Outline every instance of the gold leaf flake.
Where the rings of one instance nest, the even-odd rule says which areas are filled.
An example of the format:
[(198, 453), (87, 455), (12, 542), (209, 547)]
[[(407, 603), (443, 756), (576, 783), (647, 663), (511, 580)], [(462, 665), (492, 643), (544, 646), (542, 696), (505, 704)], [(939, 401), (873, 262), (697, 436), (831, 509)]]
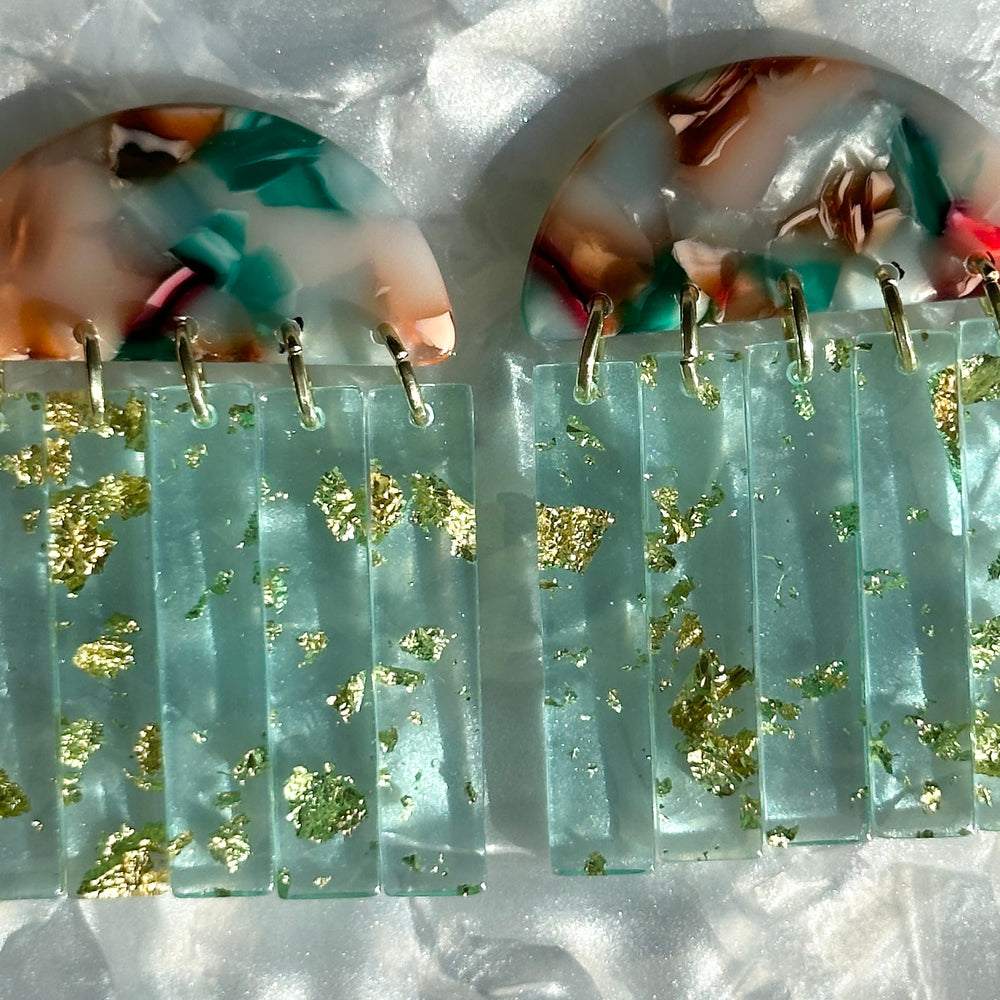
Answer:
[(312, 498), (312, 502), (323, 513), (327, 526), (334, 538), (340, 541), (351, 541), (364, 542), (366, 535), (365, 492), (363, 488), (353, 489), (338, 467), (323, 474)]
[(45, 439), (46, 463), (46, 475), (49, 481), (62, 485), (67, 481), (71, 470), (72, 462), (72, 453), (69, 440), (63, 437)]
[(842, 543), (856, 534), (859, 528), (859, 512), (857, 502), (835, 507), (830, 512), (830, 519), (833, 525), (838, 541)]
[(207, 446), (204, 442), (200, 444), (192, 446), (186, 449), (184, 453), (185, 462), (191, 469), (197, 469), (200, 465), (202, 460), (207, 454)]
[(850, 362), (854, 347), (853, 342), (847, 338), (839, 338), (826, 341), (824, 345), (824, 356), (833, 371), (837, 373), (850, 366)]
[(380, 747), (383, 753), (389, 753), (393, 751), (397, 745), (399, 737), (397, 728), (393, 726), (379, 731), (378, 736)]
[(299, 664), (300, 668), (310, 665), (328, 645), (328, 636), (323, 630), (313, 631), (307, 631), (300, 634), (297, 638), (297, 643), (305, 652), (305, 657)]
[(283, 566), (276, 566), (266, 571), (261, 580), (264, 607), (273, 608), (275, 614), (280, 614), (287, 605), (288, 597), (288, 588), (283, 576), (289, 572), (289, 567)]
[(811, 420), (816, 415), (815, 405), (808, 390), (804, 388), (798, 388), (793, 393), (793, 406), (797, 414), (805, 421)]
[(138, 774), (132, 774), (126, 770), (126, 774), (133, 783), (142, 790), (153, 791), (162, 789), (163, 785), (162, 776), (163, 762), (161, 729), (159, 724), (151, 723), (141, 728), (132, 752), (138, 766)]
[(799, 828), (798, 824), (792, 827), (787, 827), (779, 825), (766, 832), (766, 840), (769, 846), (774, 847), (787, 847), (796, 838)]
[(848, 675), (843, 661), (835, 660), (817, 666), (808, 674), (799, 677), (789, 678), (787, 683), (791, 686), (800, 690), (804, 699), (815, 700), (845, 688), (848, 683)]
[(607, 694), (606, 699), (606, 705), (619, 715), (622, 711), (622, 705), (619, 693), (616, 689), (610, 689)]
[(69, 773), (63, 774), (61, 791), (64, 804), (69, 805), (81, 801), (82, 795), (79, 785), (82, 771), (91, 757), (103, 745), (104, 733), (103, 724), (83, 717), (72, 721), (61, 719), (59, 763)]
[(569, 440), (582, 448), (588, 448), (598, 451), (605, 451), (604, 445), (593, 433), (580, 417), (571, 414), (567, 420), (566, 433)]
[(302, 765), (294, 767), (284, 786), (283, 793), (291, 808), (286, 817), (292, 824), (298, 837), (320, 843), (330, 839), (339, 834), (346, 837), (355, 832), (368, 815), (365, 797), (356, 789), (353, 777), (335, 774), (333, 764), (325, 763), (322, 771), (311, 772)]
[(53, 582), (63, 583), (71, 594), (78, 592), (90, 577), (102, 571), (116, 541), (111, 531), (106, 528), (106, 523), (113, 515), (125, 520), (147, 512), (149, 508), (150, 488), (147, 478), (123, 474), (104, 476), (92, 485), (69, 488), (52, 494), (49, 513), (51, 532), (49, 551), (50, 574)]
[(917, 738), (921, 744), (930, 748), (934, 755), (943, 760), (963, 761), (972, 759), (972, 751), (965, 731), (969, 728), (967, 724), (952, 726), (949, 722), (935, 723), (929, 722), (919, 714), (904, 715), (903, 724), (916, 728)]
[(244, 785), (246, 781), (259, 775), (269, 764), (268, 754), (266, 746), (258, 746), (247, 750), (232, 768), (233, 779), (240, 785)]
[(984, 710), (977, 709), (975, 713), (975, 719), (973, 739), (974, 743), (974, 772), (992, 777), (1000, 777), (1000, 725), (994, 722)]
[(377, 545), (401, 519), (404, 513), (406, 504), (403, 492), (395, 478), (383, 472), (379, 463), (373, 460), (370, 469), (369, 484), (371, 524), (371, 542)]
[(254, 404), (234, 404), (228, 409), (229, 425), (227, 429), (227, 434), (234, 434), (241, 430), (251, 430), (255, 427)]
[(536, 507), (538, 544), (538, 569), (543, 570), (557, 567), (579, 573), (585, 572), (597, 552), (605, 533), (615, 520), (614, 514), (606, 510), (581, 506), (546, 506), (539, 503)]
[(98, 857), (93, 867), (86, 872), (77, 891), (78, 895), (85, 898), (118, 898), (159, 895), (169, 890), (168, 861), (182, 851), (192, 840), (190, 833), (185, 833), (167, 843), (165, 827), (162, 823), (149, 823), (137, 831), (126, 824), (100, 841)]
[(34, 533), (37, 529), (40, 519), (42, 513), (40, 509), (34, 509), (25, 513), (22, 518), (22, 525), (26, 533)]
[(655, 356), (651, 355), (645, 355), (640, 359), (639, 366), (639, 379), (646, 385), (652, 388), (657, 386), (658, 362)]
[(588, 856), (585, 860), (583, 868), (584, 874), (588, 876), (601, 876), (606, 875), (606, 858), (599, 852), (595, 851)]
[(413, 629), (399, 640), (398, 645), (406, 652), (425, 662), (434, 662), (439, 661), (444, 650), (452, 640), (456, 638), (456, 634), (448, 635), (443, 628), (436, 626), (421, 626)]
[(245, 828), (250, 822), (250, 818), (244, 813), (239, 813), (221, 825), (211, 834), (207, 845), (210, 856), (219, 863), (224, 864), (230, 874), (235, 874), (239, 868), (252, 855), (252, 847)]
[(389, 666), (381, 663), (376, 665), (372, 672), (373, 678), (383, 684), (390, 686), (402, 686), (409, 692), (414, 691), (416, 687), (422, 685), (426, 679), (426, 675), (419, 671)]
[(31, 807), (30, 800), (22, 787), (4, 770), (0, 768), (0, 819), (12, 818), (27, 813)]
[(983, 676), (1000, 655), (1000, 616), (996, 616), (979, 623), (974, 624), (970, 627), (972, 672), (976, 676)]
[(92, 641), (81, 644), (74, 653), (72, 661), (75, 666), (95, 678), (114, 679), (118, 674), (131, 668), (135, 662), (133, 645), (123, 639), (105, 636)]
[(350, 722), (353, 717), (362, 707), (366, 683), (366, 673), (362, 671), (350, 677), (340, 690), (326, 699), (327, 704), (331, 706), (345, 723)]
[(24, 447), (15, 452), (0, 456), (0, 470), (11, 475), (17, 488), (23, 488), (30, 485), (40, 485), (45, 481), (46, 471), (45, 450), (43, 445), (33, 444)]
[(675, 644), (675, 652), (679, 653), (684, 649), (701, 646), (704, 640), (704, 631), (698, 614), (690, 613), (685, 613), (677, 629)]
[(942, 792), (939, 786), (929, 780), (925, 780), (923, 784), (923, 791), (919, 797), (921, 804), (925, 811), (932, 813), (937, 812), (940, 807), (942, 799)]
[(450, 488), (444, 480), (433, 474), (417, 473), (410, 477), (413, 494), (413, 510), (410, 519), (426, 533), (432, 528), (443, 530), (451, 540), (451, 554), (471, 562), (476, 559), (477, 545), (476, 515), (474, 507)]

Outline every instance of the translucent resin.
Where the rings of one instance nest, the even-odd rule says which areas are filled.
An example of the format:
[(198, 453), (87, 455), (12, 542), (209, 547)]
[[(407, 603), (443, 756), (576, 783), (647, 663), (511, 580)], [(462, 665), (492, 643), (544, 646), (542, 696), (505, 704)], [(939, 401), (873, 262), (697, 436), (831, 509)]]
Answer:
[(654, 857), (654, 814), (649, 649), (646, 615), (643, 516), (646, 491), (643, 479), (638, 373), (634, 363), (614, 362), (599, 365), (598, 381), (601, 397), (585, 406), (574, 400), (576, 365), (542, 365), (533, 369), (539, 576), (541, 614), (550, 855), (555, 871), (569, 875), (649, 871)]
[(478, 595), (472, 402), (469, 386), (437, 385), (423, 390), (435, 416), (429, 426), (419, 428), (411, 422), (404, 394), (398, 385), (374, 390), (369, 395), (371, 593), (374, 631), (373, 685), (378, 734), (378, 798), (381, 886), (389, 895), (475, 894), (485, 885), (484, 785), (478, 650)]
[(53, 656), (47, 554), (49, 535), (47, 510), (48, 500), (43, 424), (44, 404), (38, 396), (4, 395), (0, 423), (0, 555), (7, 570), (0, 576), (0, 829), (0, 898), (54, 897), (63, 887), (60, 835), (59, 737)]
[(94, 423), (86, 393), (49, 394), (46, 405), (50, 480), (51, 568), (56, 651), (60, 677), (61, 775), (68, 891), (86, 896), (147, 895), (167, 891), (170, 850), (164, 824), (163, 771), (156, 661), (156, 615), (150, 551), (152, 531), (146, 449), (148, 430), (146, 398), (132, 393), (112, 393), (108, 398), (104, 423)]
[(324, 414), (324, 425), (312, 431), (302, 426), (293, 388), (269, 390), (257, 397), (265, 493), (260, 514), (260, 560), (264, 579), (270, 581), (272, 596), (265, 621), (275, 817), (275, 861), (279, 892), (289, 897), (369, 895), (378, 887), (376, 727), (370, 674), (372, 633), (369, 588), (366, 458), (362, 393), (357, 388), (316, 388), (314, 401)]
[[(682, 382), (679, 354), (661, 354), (643, 360), (642, 413), (645, 456), (644, 477), (648, 609), (651, 623), (654, 716), (656, 737), (655, 763), (659, 857), (664, 860), (754, 856), (762, 845), (756, 752), (758, 733), (753, 661), (750, 521), (742, 364), (722, 354), (699, 365), (700, 395), (688, 395)], [(783, 723), (768, 712), (768, 725)]]
[(869, 776), (872, 833), (884, 836), (953, 835), (972, 827), (973, 798), (963, 524), (955, 413), (957, 338), (953, 333), (925, 333), (916, 338), (917, 372), (903, 374), (891, 334), (862, 335), (857, 343), (855, 403), (857, 426), (856, 452), (868, 725), (872, 741)]
[(866, 830), (866, 752), (858, 592), (857, 511), (852, 464), (852, 343), (838, 342), (817, 353), (816, 371), (807, 385), (792, 382), (789, 349), (784, 343), (752, 345), (747, 352), (747, 429), (753, 533), (755, 655), (762, 714), (772, 734), (762, 737), (759, 749), (765, 837), (775, 844), (858, 840)]
[(159, 659), (163, 712), (163, 739), (169, 836), (187, 844), (173, 862), (172, 886), (176, 895), (251, 894), (267, 891), (272, 883), (271, 811), (263, 604), (270, 615), (286, 598), (286, 584), (280, 567), (260, 565), (258, 551), (258, 495), (260, 476), (254, 392), (248, 384), (218, 384), (206, 390), (217, 419), (211, 427), (196, 426), (184, 387), (151, 392), (150, 462)]
[[(967, 582), (971, 656), (971, 687), (974, 721), (975, 822), (981, 829), (1000, 830), (1000, 463), (996, 460), (1000, 450), (1000, 346), (995, 325), (981, 321), (963, 324), (960, 335), (961, 377), (961, 407), (954, 396), (942, 397), (945, 414), (959, 417), (961, 428), (961, 472), (967, 515)], [(958, 427), (953, 420), (944, 422), (943, 430), (949, 458), (955, 457)]]

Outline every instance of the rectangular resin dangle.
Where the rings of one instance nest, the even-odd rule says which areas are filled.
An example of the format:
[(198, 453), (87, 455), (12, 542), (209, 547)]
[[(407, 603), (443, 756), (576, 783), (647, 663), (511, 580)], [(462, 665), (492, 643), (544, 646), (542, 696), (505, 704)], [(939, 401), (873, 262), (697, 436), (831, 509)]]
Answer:
[(858, 606), (857, 509), (853, 479), (851, 391), (854, 373), (851, 341), (829, 341), (808, 384), (795, 383), (786, 343), (752, 345), (747, 352), (747, 428), (753, 533), (755, 657), (761, 708), (760, 763), (764, 833), (771, 844), (856, 841), (866, 830), (866, 749), (863, 713), (863, 677)]
[(423, 389), (434, 416), (427, 427), (412, 423), (404, 392), (396, 385), (369, 393), (369, 414), (371, 590), (374, 632), (372, 677), (378, 734), (378, 814), (382, 889), (391, 895), (474, 894), (485, 884), (484, 774), (482, 761), (472, 397), (468, 385), (438, 385)]
[(867, 716), (870, 738), (869, 787), (872, 833), (882, 836), (956, 835), (971, 828), (973, 809), (971, 718), (965, 595), (965, 562), (956, 398), (957, 336), (952, 333), (924, 333), (916, 341), (917, 370), (904, 374), (891, 333), (860, 336), (854, 358), (858, 373), (855, 390), (859, 528), (862, 578), (862, 615), (867, 677)]
[(256, 894), (267, 891), (272, 883), (271, 806), (262, 600), (270, 614), (286, 600), (285, 574), (277, 567), (262, 567), (258, 553), (259, 454), (253, 389), (247, 384), (217, 384), (206, 389), (214, 417), (208, 426), (196, 425), (185, 388), (165, 388), (151, 393), (150, 449), (159, 660), (163, 706), (163, 738), (169, 837), (187, 844), (173, 862), (172, 887), (177, 896)]
[(367, 532), (367, 477), (362, 393), (356, 388), (315, 388), (313, 400), (323, 415), (320, 427), (304, 428), (293, 388), (269, 390), (258, 396), (264, 490), (260, 521), (261, 574), (271, 588), (265, 623), (270, 711), (271, 773), (275, 803), (275, 859), (279, 893), (288, 897), (371, 895), (378, 887), (376, 727), (370, 675), (372, 641)]
[(169, 888), (169, 857), (180, 845), (170, 841), (164, 825), (163, 773), (156, 659), (155, 603), (150, 560), (151, 526), (147, 454), (147, 402), (143, 395), (122, 392), (109, 394), (102, 421), (93, 417), (87, 393), (50, 393), (46, 406), (50, 486), (49, 504), (52, 595), (60, 689), (61, 790), (69, 892), (92, 898), (157, 894)]
[(685, 391), (678, 353), (643, 358), (642, 418), (645, 457), (644, 482), (648, 606), (652, 649), (658, 849), (660, 859), (743, 858), (755, 855), (761, 846), (760, 801), (757, 773), (757, 699), (754, 690), (750, 524), (742, 365), (727, 355), (703, 356), (694, 396)]
[(974, 727), (975, 822), (978, 828), (1000, 830), (1000, 460), (1000, 345), (995, 324), (984, 321), (970, 321), (961, 326), (960, 407), (954, 395), (954, 385), (941, 384), (939, 424), (949, 460), (957, 465), (959, 418), (961, 425), (961, 471), (967, 515), (967, 540), (966, 565), (971, 648), (971, 687)]
[[(54, 897), (63, 887), (60, 835), (60, 797), (58, 756), (57, 701), (54, 672), (47, 553), (49, 539), (46, 446), (43, 425), (44, 405), (40, 396), (4, 395), (0, 417), (0, 556), (4, 570), (0, 577), (0, 898)], [(54, 471), (62, 468), (56, 459)]]
[(613, 362), (598, 366), (599, 399), (585, 406), (575, 400), (576, 365), (542, 365), (533, 369), (539, 579), (541, 614), (550, 855), (556, 873), (595, 874), (649, 871), (655, 854), (649, 649), (645, 599), (642, 455), (638, 373), (633, 363)]

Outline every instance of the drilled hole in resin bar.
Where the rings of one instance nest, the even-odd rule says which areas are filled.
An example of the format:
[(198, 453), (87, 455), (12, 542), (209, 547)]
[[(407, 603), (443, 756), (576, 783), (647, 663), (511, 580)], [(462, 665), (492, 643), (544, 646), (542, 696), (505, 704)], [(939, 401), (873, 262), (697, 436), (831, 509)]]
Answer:
[(1000, 463), (996, 462), (1000, 446), (1000, 352), (995, 324), (974, 320), (962, 325), (960, 335), (960, 407), (951, 396), (938, 395), (944, 405), (941, 423), (948, 436), (949, 457), (955, 454), (954, 417), (959, 417), (961, 432), (961, 472), (967, 516), (967, 578), (971, 657), (971, 688), (974, 726), (973, 751), (976, 826), (990, 830), (1000, 829), (1000, 618)]
[(163, 746), (169, 838), (185, 845), (173, 860), (172, 889), (177, 896), (259, 894), (272, 885), (272, 803), (265, 676), (264, 617), (283, 598), (285, 587), (281, 570), (261, 565), (258, 553), (260, 468), (254, 391), (248, 384), (229, 383), (205, 387), (215, 420), (208, 427), (194, 424), (188, 394), (182, 386), (150, 392), (150, 484), (153, 519), (153, 568), (156, 584), (158, 648), (163, 715)]
[(7, 571), (0, 578), (0, 793), (0, 894), (3, 898), (52, 897), (63, 888), (60, 824), (61, 800), (57, 759), (59, 736), (54, 708), (57, 703), (53, 657), (47, 551), (49, 542), (48, 505), (50, 475), (47, 469), (43, 423), (44, 402), (40, 396), (4, 395), (0, 420), (0, 553)]
[(150, 498), (146, 450), (148, 434), (147, 400), (140, 394), (123, 392), (107, 396), (103, 421), (95, 421), (87, 392), (49, 394), (46, 403), (50, 478), (51, 567), (56, 654), (59, 668), (61, 783), (68, 891), (86, 896), (110, 897), (161, 893), (169, 888), (169, 858), (180, 846), (171, 842), (164, 825), (163, 769), (156, 660), (156, 612), (150, 560), (151, 533)]
[(614, 361), (598, 365), (599, 398), (587, 406), (576, 402), (576, 365), (542, 365), (533, 369), (539, 578), (541, 614), (550, 855), (555, 871), (566, 874), (598, 874), (649, 871), (653, 860), (653, 793), (649, 655), (644, 592), (642, 447), (638, 375), (635, 364)]
[(468, 385), (434, 385), (423, 389), (434, 419), (422, 428), (412, 423), (406, 397), (397, 385), (371, 391), (368, 398), (368, 452), (371, 463), (370, 494), (371, 593), (373, 614), (373, 690), (378, 733), (378, 797), (381, 886), (389, 895), (477, 894), (485, 884), (485, 791), (482, 759), (472, 395)]
[(362, 392), (355, 388), (316, 388), (312, 397), (322, 416), (315, 430), (304, 429), (293, 388), (266, 391), (258, 397), (264, 490), (260, 518), (260, 564), (268, 595), (265, 621), (275, 817), (275, 857), (278, 891), (288, 897), (371, 895), (378, 887), (376, 726), (371, 674), (371, 612), (369, 592), (367, 465)]
[(883, 836), (955, 835), (971, 828), (973, 809), (972, 752), (965, 590), (965, 565), (957, 413), (957, 336), (953, 333), (925, 333), (914, 338), (918, 365), (914, 374), (903, 374), (891, 333), (879, 333), (856, 340), (854, 404), (857, 423), (856, 449), (863, 629), (867, 678), (867, 716), (871, 748), (868, 766), (872, 833)]
[[(698, 394), (689, 396), (681, 377), (681, 354), (660, 354), (641, 361), (648, 614), (652, 655), (658, 855), (661, 860), (753, 857), (761, 847), (760, 797), (757, 769), (758, 720), (754, 673), (751, 598), (750, 522), (742, 363), (728, 354), (703, 355), (697, 364)], [(784, 717), (768, 710), (768, 725), (782, 726)]]
[(853, 477), (851, 391), (855, 375), (850, 342), (829, 342), (828, 349), (818, 349), (813, 378), (806, 384), (792, 383), (789, 350), (785, 343), (752, 345), (747, 352), (746, 411), (753, 535), (755, 659), (763, 720), (773, 719), (772, 732), (761, 734), (759, 749), (764, 833), (772, 844), (852, 841), (863, 837), (867, 824), (863, 674), (858, 602), (857, 509)]

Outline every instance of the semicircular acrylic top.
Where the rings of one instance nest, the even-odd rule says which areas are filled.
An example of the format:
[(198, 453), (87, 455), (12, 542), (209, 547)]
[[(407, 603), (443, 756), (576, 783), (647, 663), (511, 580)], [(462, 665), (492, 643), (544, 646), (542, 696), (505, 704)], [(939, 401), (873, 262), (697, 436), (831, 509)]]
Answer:
[(270, 114), (233, 107), (168, 105), (135, 109), (97, 119), (41, 145), (10, 166), (0, 177), (0, 358), (78, 359), (83, 354), (71, 331), (85, 318), (96, 324), (106, 359), (173, 358), (172, 320), (182, 315), (197, 319), (200, 331), (193, 348), (200, 358), (238, 361), (273, 360), (279, 351), (274, 331), (283, 319), (301, 317), (306, 361), (326, 363), (392, 363), (387, 349), (372, 340), (371, 332), (379, 323), (391, 323), (415, 363), (434, 363), (453, 353), (455, 333), (448, 297), (434, 257), (415, 223), (407, 219), (400, 203), (378, 178), (335, 144), (304, 128)]
[(615, 307), (605, 326), (605, 333), (648, 332), (678, 328), (678, 294), (688, 280), (701, 288), (708, 322), (751, 320), (776, 315), (784, 307), (775, 279), (790, 267), (800, 274), (811, 311), (881, 307), (881, 292), (873, 274), (879, 262), (897, 262), (905, 272), (899, 288), (905, 302), (958, 298), (976, 291), (982, 279), (968, 275), (963, 264), (972, 251), (1000, 252), (1000, 141), (954, 104), (903, 77), (850, 62), (813, 58), (780, 58), (736, 63), (693, 76), (654, 95), (609, 128), (582, 155), (545, 215), (533, 246), (523, 292), (524, 321), (532, 336), (544, 340), (582, 337), (589, 303), (598, 291), (609, 295)]

